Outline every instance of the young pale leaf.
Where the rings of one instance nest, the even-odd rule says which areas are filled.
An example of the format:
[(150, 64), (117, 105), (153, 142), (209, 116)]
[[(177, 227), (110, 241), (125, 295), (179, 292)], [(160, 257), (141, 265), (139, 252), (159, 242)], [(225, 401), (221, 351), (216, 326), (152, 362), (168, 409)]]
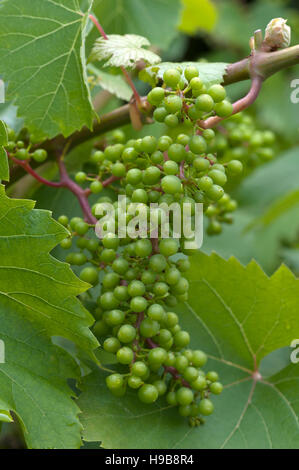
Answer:
[(215, 254), (210, 257), (200, 253), (192, 258), (190, 277), (190, 297), (188, 302), (177, 310), (182, 327), (192, 333), (192, 348), (206, 350), (209, 359), (204, 371), (217, 370), (224, 385), (223, 394), (212, 398), (215, 404), (215, 413), (206, 419), (206, 424), (197, 428), (189, 428), (185, 419), (179, 416), (177, 410), (169, 406), (162, 400), (151, 406), (144, 405), (137, 400), (135, 392), (128, 390), (124, 399), (115, 398), (108, 390), (101, 372), (95, 371), (83, 381), (79, 405), (83, 413), (84, 439), (88, 441), (102, 441), (103, 447), (112, 448), (233, 448), (297, 448), (299, 436), (299, 404), (298, 399), (299, 365), (291, 364), (273, 373), (268, 377), (259, 375), (260, 362), (269, 353), (283, 346), (289, 346), (299, 328), (298, 310), (299, 306), (298, 294), (299, 282), (284, 265), (270, 279), (254, 261), (245, 268), (234, 257), (227, 262)]
[(112, 94), (125, 101), (129, 101), (132, 95), (132, 91), (128, 84), (124, 80), (122, 76), (118, 75), (113, 75), (109, 73), (103, 71), (97, 68), (90, 64), (88, 67), (88, 71), (95, 77), (95, 86), (103, 89), (108, 91)]
[(125, 3), (121, 0), (95, 0), (93, 10), (100, 21), (105, 30), (112, 34), (138, 34), (143, 35), (148, 38), (151, 43), (160, 49), (166, 50), (177, 35), (176, 27), (179, 22), (179, 18), (181, 10), (181, 4), (180, 0), (173, 0), (169, 1), (161, 0), (126, 0)]
[(50, 0), (3, 0), (0, 11), (0, 35), (1, 39), (0, 54), (0, 73), (8, 84), (7, 96), (14, 99), (18, 109), (18, 115), (23, 117), (27, 127), (41, 139), (46, 136), (52, 137), (62, 132), (66, 136), (85, 125), (91, 127), (93, 114), (84, 68), (85, 64), (84, 49), (83, 44), (85, 35), (84, 31), (88, 15), (82, 15), (77, 0), (61, 0), (57, 3)]
[(116, 35), (109, 35), (107, 40), (103, 38), (97, 38), (90, 57), (90, 61), (96, 61), (105, 60), (105, 66), (110, 66), (132, 68), (138, 61), (143, 60), (149, 64), (155, 64), (161, 61), (159, 56), (153, 52), (144, 48), (150, 45), (149, 41), (144, 37), (133, 34), (127, 34), (123, 36), (114, 34)]
[[(217, 83), (221, 83), (226, 72), (228, 64), (219, 62), (220, 63), (188, 62), (177, 63), (167, 62), (162, 62), (160, 64), (148, 67), (142, 70), (139, 75), (140, 79), (144, 81), (149, 83), (154, 86), (158, 81), (159, 79), (163, 79), (163, 75), (166, 70), (170, 69), (177, 68), (182, 71), (182, 77), (184, 80), (184, 72), (187, 67), (191, 65), (197, 67), (199, 74), (199, 76), (207, 87)], [(185, 80), (186, 84), (188, 82)]]
[(215, 6), (211, 0), (182, 0), (184, 7), (182, 14), (181, 22), (179, 28), (183, 32), (191, 35), (195, 33), (200, 30), (208, 32), (212, 31), (217, 21), (217, 10)]

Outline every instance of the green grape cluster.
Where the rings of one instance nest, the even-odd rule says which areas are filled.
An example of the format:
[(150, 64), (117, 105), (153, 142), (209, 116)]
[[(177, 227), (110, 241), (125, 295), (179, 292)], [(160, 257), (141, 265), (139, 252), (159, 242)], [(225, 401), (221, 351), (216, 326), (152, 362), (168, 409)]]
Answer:
[[(203, 371), (208, 358), (203, 351), (190, 349), (190, 335), (180, 325), (179, 303), (188, 300), (189, 285), (186, 274), (190, 266), (189, 258), (195, 250), (185, 249), (185, 237), (175, 238), (172, 224), (168, 239), (160, 236), (163, 223), (162, 208), (157, 208), (158, 238), (154, 237), (150, 225), (144, 238), (117, 237), (118, 225), (123, 207), (119, 206), (118, 195), (124, 196), (126, 212), (125, 221), (128, 226), (134, 217), (129, 209), (137, 203), (139, 213), (144, 213), (148, 219), (151, 213), (151, 203), (166, 204), (178, 203), (183, 214), (184, 203), (190, 203), (193, 223), (196, 203), (202, 203), (204, 212), (210, 221), (207, 230), (210, 235), (221, 233), (223, 223), (230, 223), (237, 204), (224, 189), (228, 182), (238, 180), (249, 167), (254, 154), (263, 161), (268, 160), (276, 139), (270, 131), (260, 131), (254, 127), (252, 119), (245, 114), (231, 116), (233, 109), (222, 86), (216, 85), (206, 88), (198, 75), (197, 67), (188, 67), (182, 75), (179, 69), (166, 70), (162, 86), (153, 88), (148, 95), (148, 101), (155, 107), (153, 114), (155, 120), (167, 124), (171, 129), (172, 137), (166, 134), (158, 138), (151, 135), (128, 140), (120, 129), (108, 136), (102, 149), (94, 149), (82, 170), (75, 174), (75, 182), (99, 197), (91, 209), (96, 221), (101, 221), (103, 215), (98, 215), (98, 207), (107, 202), (114, 206), (113, 224), (115, 231), (109, 231), (109, 222), (105, 223), (107, 232), (102, 239), (95, 238), (93, 224), (89, 224), (79, 217), (69, 219), (63, 214), (58, 221), (69, 229), (70, 236), (61, 242), (61, 246), (69, 251), (66, 257), (68, 263), (80, 267), (80, 278), (94, 286), (100, 283), (100, 292), (97, 296), (94, 312), (95, 322), (93, 330), (105, 351), (114, 356), (119, 365), (106, 379), (107, 388), (117, 397), (124, 396), (129, 389), (134, 390), (142, 403), (151, 404), (163, 396), (168, 404), (177, 408), (181, 416), (188, 417), (192, 426), (204, 422), (204, 417), (212, 413), (214, 406), (210, 396), (220, 394), (223, 388), (215, 371)], [(216, 130), (201, 128), (202, 121), (215, 115), (226, 118)], [(102, 193), (109, 180), (109, 196)]]

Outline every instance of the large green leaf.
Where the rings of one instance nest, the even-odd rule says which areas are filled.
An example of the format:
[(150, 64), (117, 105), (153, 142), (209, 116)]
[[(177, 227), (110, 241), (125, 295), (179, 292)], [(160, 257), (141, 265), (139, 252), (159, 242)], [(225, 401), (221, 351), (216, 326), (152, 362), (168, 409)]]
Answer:
[(184, 419), (179, 417), (177, 411), (161, 401), (153, 406), (146, 406), (139, 403), (134, 392), (129, 391), (123, 399), (113, 397), (107, 389), (103, 375), (100, 371), (95, 371), (83, 381), (79, 405), (83, 413), (84, 439), (88, 441), (101, 441), (104, 447), (113, 448), (298, 448), (299, 436), (299, 405), (298, 398), (299, 366), (291, 364), (281, 370), (279, 365), (270, 377), (257, 375), (261, 361), (271, 352), (283, 346), (288, 346), (293, 338), (299, 335), (298, 298), (299, 282), (286, 267), (282, 267), (271, 278), (267, 277), (258, 265), (253, 262), (246, 267), (241, 266), (234, 258), (226, 261), (215, 255), (198, 254), (193, 258), (190, 276), (190, 300), (178, 309), (183, 327), (192, 332), (192, 347), (205, 350), (209, 355), (208, 370), (219, 370), (224, 387), (222, 395), (215, 398), (215, 413), (207, 419), (205, 425), (195, 429), (189, 428)]
[(10, 420), (10, 410), (17, 414), (22, 424), (28, 447), (38, 448), (75, 448), (80, 446), (80, 438), (81, 426), (77, 417), (79, 410), (71, 398), (73, 394), (66, 384), (68, 378), (78, 378), (78, 371), (72, 360), (64, 350), (52, 344), (51, 339), (54, 335), (70, 339), (92, 356), (92, 350), (97, 346), (97, 342), (88, 328), (94, 320), (75, 297), (88, 287), (76, 278), (68, 266), (54, 259), (49, 253), (66, 235), (66, 230), (51, 218), (48, 211), (33, 209), (34, 201), (8, 199), (1, 185), (0, 194), (0, 339), (5, 348), (5, 362), (0, 364), (0, 420)]
[(8, 84), (8, 98), (12, 98), (18, 106), (18, 114), (23, 117), (28, 128), (42, 138), (44, 136), (52, 137), (61, 132), (66, 136), (85, 125), (91, 127), (93, 114), (88, 88), (86, 82), (84, 47), (84, 31), (87, 17), (81, 14), (78, 0), (5, 0), (1, 2), (0, 17), (0, 73)]
[(107, 34), (139, 34), (147, 37), (152, 44), (164, 50), (168, 48), (170, 44), (177, 34), (176, 27), (178, 25), (181, 8), (181, 0), (95, 0), (93, 9), (100, 22), (103, 26)]

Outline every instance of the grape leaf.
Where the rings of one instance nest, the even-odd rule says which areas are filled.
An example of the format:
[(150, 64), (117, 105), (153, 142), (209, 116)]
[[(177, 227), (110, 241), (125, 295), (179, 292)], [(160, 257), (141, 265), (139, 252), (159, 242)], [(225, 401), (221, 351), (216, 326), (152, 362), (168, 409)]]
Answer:
[(114, 75), (110, 73), (105, 72), (97, 68), (90, 64), (89, 63), (88, 70), (91, 75), (95, 77), (95, 85), (97, 88), (100, 87), (105, 90), (109, 91), (112, 94), (125, 101), (129, 101), (132, 95), (132, 91), (128, 84), (124, 80), (122, 76), (118, 75)]
[(18, 107), (18, 115), (24, 117), (26, 126), (42, 140), (45, 136), (52, 137), (61, 132), (66, 136), (85, 125), (92, 127), (93, 112), (86, 80), (84, 51), (83, 47), (87, 15), (82, 15), (77, 0), (42, 0), (4, 0), (1, 5), (0, 14), (1, 45), (0, 50), (0, 72), (8, 83), (8, 98), (13, 98)]
[(133, 34), (127, 34), (123, 36), (114, 34), (115, 35), (109, 35), (107, 40), (101, 37), (97, 39), (94, 46), (90, 57), (90, 61), (98, 61), (105, 60), (104, 66), (108, 66), (132, 68), (138, 61), (143, 60), (149, 64), (155, 64), (161, 61), (159, 56), (153, 52), (144, 48), (144, 46), (149, 46), (150, 44), (146, 38)]
[(181, 4), (180, 0), (171, 0), (171, 2), (163, 0), (95, 0), (93, 8), (94, 12), (107, 33), (112, 34), (138, 34), (146, 36), (152, 44), (164, 50), (167, 49), (177, 34), (176, 27), (179, 22), (179, 18), (181, 10)]
[(212, 31), (214, 27), (217, 20), (217, 10), (215, 6), (211, 0), (182, 0), (184, 7), (180, 24), (179, 29), (183, 32), (190, 35), (194, 34), (199, 30), (203, 30), (208, 32)]
[(1, 185), (0, 193), (0, 338), (4, 347), (4, 363), (0, 363), (0, 421), (11, 419), (10, 410), (17, 415), (24, 429), (24, 435), (28, 446), (36, 448), (76, 448), (80, 446), (81, 426), (77, 417), (79, 410), (72, 399), (73, 394), (67, 385), (66, 378), (78, 378), (79, 374), (77, 366), (66, 352), (50, 342), (53, 335), (69, 338), (92, 357), (92, 351), (98, 344), (88, 328), (94, 320), (75, 297), (85, 290), (87, 285), (76, 278), (67, 265), (54, 259), (49, 253), (59, 241), (67, 235), (66, 229), (52, 219), (48, 211), (33, 209), (34, 201), (9, 199)]
[(298, 294), (299, 282), (284, 265), (270, 279), (254, 261), (244, 268), (234, 257), (227, 262), (214, 254), (210, 256), (200, 253), (193, 257), (190, 275), (190, 297), (188, 302), (178, 308), (182, 327), (191, 332), (192, 341), (191, 346), (208, 352), (209, 360), (205, 370), (217, 370), (224, 385), (224, 391), (220, 396), (214, 397), (215, 413), (207, 418), (204, 426), (190, 428), (184, 419), (162, 400), (148, 407), (137, 400), (135, 392), (129, 391), (122, 399), (113, 397), (105, 385), (105, 378), (101, 372), (95, 371), (83, 380), (79, 405), (82, 412), (82, 423), (85, 429), (83, 438), (87, 441), (102, 441), (103, 448), (157, 448), (298, 448), (299, 436), (299, 405), (298, 398), (299, 366), (292, 364), (267, 376), (259, 377), (258, 372), (261, 362), (271, 352), (283, 346), (288, 346), (293, 338), (299, 335)]
[(3, 146), (7, 145), (8, 141), (7, 129), (5, 124), (1, 119), (0, 121), (0, 180), (4, 180), (8, 181), (9, 179), (9, 171), (8, 160), (6, 152)]
[[(227, 65), (229, 64), (220, 62), (215, 63), (197, 62), (185, 62), (179, 63), (165, 62), (160, 63), (160, 64), (148, 67), (142, 70), (139, 74), (140, 79), (153, 85), (158, 82), (158, 80), (163, 78), (164, 72), (169, 69), (178, 67), (183, 72), (189, 65), (196, 66), (199, 72), (199, 76), (207, 87), (217, 83), (221, 83), (226, 72)], [(184, 78), (183, 73), (182, 76)]]
[(66, 229), (52, 219), (48, 211), (33, 209), (34, 201), (9, 199), (5, 194), (3, 186), (0, 186), (0, 218), (2, 222), (0, 226), (0, 282), (1, 288), (0, 305), (1, 309), (15, 308), (24, 317), (38, 328), (46, 331), (49, 336), (56, 335), (65, 337), (73, 341), (80, 347), (88, 352), (97, 346), (97, 342), (88, 328), (93, 323), (93, 318), (81, 305), (76, 296), (88, 288), (88, 284), (81, 282), (72, 272), (69, 266), (54, 259), (49, 253), (68, 233)]

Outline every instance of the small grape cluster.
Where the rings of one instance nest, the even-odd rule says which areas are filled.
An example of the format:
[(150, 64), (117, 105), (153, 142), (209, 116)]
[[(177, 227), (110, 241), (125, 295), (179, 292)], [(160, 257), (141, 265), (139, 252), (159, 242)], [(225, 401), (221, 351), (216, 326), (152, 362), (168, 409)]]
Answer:
[(39, 163), (43, 163), (47, 159), (48, 155), (47, 150), (40, 148), (32, 150), (32, 147), (37, 143), (33, 134), (29, 136), (28, 132), (26, 130), (22, 130), (20, 135), (18, 136), (13, 129), (7, 127), (8, 139), (8, 143), (5, 148), (9, 152), (11, 156), (19, 160), (28, 162), (32, 159)]

